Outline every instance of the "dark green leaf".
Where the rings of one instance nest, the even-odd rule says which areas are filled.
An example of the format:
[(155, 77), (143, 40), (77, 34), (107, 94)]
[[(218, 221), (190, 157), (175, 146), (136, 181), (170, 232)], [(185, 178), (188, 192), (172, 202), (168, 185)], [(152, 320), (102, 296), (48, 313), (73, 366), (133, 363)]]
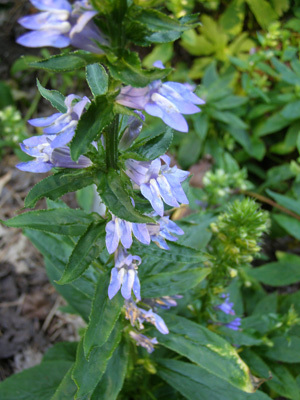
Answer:
[(274, 214), (273, 217), (278, 224), (284, 229), (292, 236), (299, 240), (300, 240), (300, 221), (291, 216), (279, 214)]
[(128, 345), (125, 341), (120, 343), (118, 347), (114, 352), (107, 366), (105, 373), (102, 378), (92, 395), (91, 400), (98, 400), (102, 398), (106, 400), (117, 400), (118, 394), (122, 388), (126, 373), (127, 369), (128, 360), (129, 352)]
[(91, 215), (87, 215), (84, 211), (78, 209), (64, 208), (55, 208), (57, 209), (44, 210), (30, 211), (19, 215), (6, 221), (2, 221), (7, 227), (28, 228), (65, 235), (76, 236), (83, 234), (93, 219)]
[(124, 54), (124, 56), (113, 63), (107, 63), (108, 67), (113, 78), (121, 81), (125, 84), (130, 85), (134, 87), (144, 87), (150, 84), (154, 80), (163, 79), (170, 73), (171, 69), (164, 69), (154, 68), (147, 70), (142, 68), (141, 62), (137, 53), (131, 52), (130, 54), (129, 52)]
[(103, 95), (107, 93), (108, 87), (108, 76), (104, 68), (101, 64), (92, 64), (87, 66), (86, 69), (86, 73), (87, 81), (91, 90), (91, 91), (94, 96), (95, 97), (99, 95)]
[(38, 79), (37, 80), (37, 86), (40, 93), (44, 98), (50, 102), (52, 106), (62, 113), (66, 113), (67, 111), (67, 107), (64, 102), (65, 101), (65, 97), (59, 91), (55, 90), (49, 90), (44, 88), (40, 83)]
[(59, 400), (74, 399), (77, 389), (76, 385), (72, 379), (72, 372), (74, 363), (72, 365), (66, 374), (63, 378), (55, 392), (51, 400)]
[(128, 194), (124, 188), (119, 174), (114, 170), (110, 169), (107, 174), (103, 178), (98, 188), (99, 193), (104, 203), (109, 209), (112, 213), (118, 217), (126, 220), (131, 222), (142, 223), (152, 222), (154, 221), (150, 218), (141, 214), (138, 210), (133, 207), (131, 200)]
[(84, 351), (86, 356), (89, 356), (90, 352), (96, 347), (102, 346), (107, 340), (112, 331), (119, 316), (124, 302), (124, 300), (120, 292), (111, 300), (109, 299), (107, 290), (109, 285), (110, 278), (108, 274), (105, 276), (101, 275), (98, 282), (93, 301), (92, 308), (89, 320), (89, 324), (84, 337)]
[(50, 400), (55, 392), (56, 389), (59, 385), (63, 377), (72, 364), (68, 361), (59, 361), (50, 361), (44, 362), (39, 365), (21, 372), (8, 378), (0, 384), (0, 396), (1, 400)]
[(105, 58), (105, 56), (91, 53), (79, 50), (71, 53), (65, 54), (56, 55), (44, 60), (30, 63), (29, 65), (34, 68), (37, 68), (56, 72), (71, 71), (82, 68), (90, 64), (94, 64), (94, 63), (103, 61)]
[(217, 376), (234, 386), (246, 392), (251, 393), (255, 390), (251, 381), (250, 372), (246, 364), (242, 361), (233, 347), (221, 337), (202, 326), (188, 320), (182, 317), (168, 314), (164, 314), (164, 319), (170, 331), (169, 335), (163, 335), (157, 332), (156, 335), (160, 344), (186, 357), (200, 366), (212, 374)]
[(264, 353), (267, 358), (278, 361), (289, 363), (300, 363), (300, 338), (296, 336), (292, 336), (288, 335), (287, 337), (281, 336), (276, 337), (272, 338), (273, 346)]
[(267, 29), (270, 24), (278, 19), (278, 17), (271, 5), (267, 0), (246, 0), (246, 1), (260, 26), (265, 29)]
[(248, 394), (237, 389), (221, 379), (211, 374), (201, 367), (185, 362), (168, 359), (158, 359), (157, 361), (159, 365), (157, 372), (159, 376), (176, 389), (185, 397), (190, 400), (253, 400), (265, 400), (270, 399), (267, 395), (261, 392), (257, 392), (252, 394)]
[(248, 273), (250, 276), (265, 284), (277, 287), (289, 285), (300, 281), (300, 257), (294, 254), (284, 253), (280, 258), (279, 262), (274, 262), (263, 265), (262, 267), (250, 269)]
[(121, 324), (117, 323), (109, 338), (103, 346), (94, 348), (91, 353), (88, 360), (85, 358), (83, 346), (83, 338), (80, 343), (79, 343), (76, 360), (72, 373), (72, 377), (78, 389), (76, 394), (75, 399), (85, 400), (89, 399), (104, 373), (106, 369), (108, 362), (119, 343), (121, 338)]
[(300, 206), (299, 201), (291, 198), (287, 196), (277, 193), (274, 192), (268, 189), (266, 191), (268, 195), (272, 197), (277, 203), (290, 210), (294, 212), (299, 215), (300, 215)]
[(172, 142), (173, 138), (173, 134), (171, 129), (167, 129), (165, 133), (160, 134), (157, 136), (149, 140), (145, 143), (137, 148), (137, 146), (133, 146), (129, 151), (133, 150), (143, 157), (149, 160), (153, 160), (166, 153), (170, 146)]
[(57, 283), (61, 285), (72, 282), (73, 281), (81, 276), (95, 259), (98, 257), (103, 248), (105, 241), (105, 228), (104, 223), (92, 222), (84, 233), (80, 238), (74, 248), (61, 278)]
[(179, 272), (161, 273), (147, 278), (143, 280), (142, 291), (142, 297), (151, 297), (170, 296), (183, 293), (199, 284), (212, 270), (208, 268), (198, 268), (196, 269), (188, 270)]
[(71, 191), (75, 191), (82, 188), (94, 183), (94, 176), (95, 172), (88, 169), (79, 170), (70, 172), (63, 171), (56, 174), (48, 177), (44, 179), (35, 185), (30, 191), (27, 196), (25, 200), (25, 207), (30, 208), (34, 207), (38, 200), (45, 197), (55, 200), (67, 193)]
[(43, 362), (48, 361), (67, 361), (74, 362), (76, 357), (76, 351), (78, 343), (79, 342), (58, 342), (60, 343), (56, 343), (49, 349), (48, 349), (43, 358)]
[(92, 102), (87, 111), (83, 114), (78, 123), (75, 134), (71, 142), (71, 155), (74, 160), (78, 160), (79, 156), (85, 153), (92, 141), (96, 139), (100, 135), (102, 131), (112, 120), (114, 116), (113, 111), (113, 104), (107, 100), (106, 96), (97, 96)]

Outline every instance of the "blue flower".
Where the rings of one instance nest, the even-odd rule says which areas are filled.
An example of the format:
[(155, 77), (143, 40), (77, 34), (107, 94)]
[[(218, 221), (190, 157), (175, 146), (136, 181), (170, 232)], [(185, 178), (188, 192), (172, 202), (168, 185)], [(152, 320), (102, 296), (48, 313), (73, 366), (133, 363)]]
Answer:
[(24, 140), (20, 145), (21, 149), (27, 154), (35, 158), (35, 160), (20, 163), (16, 165), (17, 168), (23, 171), (39, 173), (44, 173), (50, 171), (53, 167), (70, 168), (86, 168), (92, 164), (88, 158), (84, 156), (80, 156), (78, 162), (72, 161), (70, 154), (70, 149), (66, 146), (55, 149), (51, 146), (53, 138), (53, 136), (42, 135), (40, 136), (35, 136)]
[(141, 258), (127, 253), (120, 245), (115, 254), (115, 267), (111, 271), (111, 278), (110, 283), (108, 289), (108, 295), (111, 300), (121, 288), (121, 293), (123, 297), (127, 300), (131, 298), (132, 290), (135, 296), (139, 300), (141, 299), (140, 290), (140, 284), (137, 272), (138, 267), (141, 262)]
[(116, 251), (119, 244), (121, 242), (125, 249), (129, 249), (132, 244), (132, 232), (138, 241), (139, 240), (141, 243), (149, 245), (150, 243), (150, 236), (148, 232), (146, 224), (142, 223), (132, 223), (128, 221), (123, 220), (113, 215), (112, 216), (112, 220), (106, 224), (106, 245), (107, 249), (110, 254), (114, 253)]
[[(183, 132), (188, 132), (188, 126), (186, 121), (182, 114), (195, 114), (202, 110), (195, 105), (202, 105), (206, 102), (194, 94), (190, 85), (183, 84), (175, 82), (167, 82), (163, 83), (159, 80), (156, 80), (148, 86), (144, 88), (135, 88), (131, 86), (126, 86), (122, 88), (120, 93), (117, 98), (117, 102), (125, 106), (136, 109), (144, 110), (149, 114), (160, 118), (169, 126), (176, 130)], [(162, 64), (157, 65), (159, 68), (163, 68)]]
[(126, 173), (131, 179), (140, 189), (142, 194), (151, 204), (156, 213), (162, 217), (164, 213), (164, 208), (163, 201), (167, 204), (173, 207), (179, 207), (179, 203), (188, 204), (188, 200), (181, 186), (181, 182), (185, 180), (190, 173), (179, 169), (175, 166), (171, 168), (170, 165), (170, 158), (166, 155), (165, 155), (150, 162), (143, 162), (130, 159), (126, 161)]
[(82, 98), (73, 94), (66, 97), (65, 102), (66, 107), (67, 105), (67, 113), (56, 113), (48, 117), (32, 119), (28, 121), (32, 126), (39, 127), (43, 127), (44, 134), (49, 135), (56, 135), (52, 138), (51, 147), (54, 148), (61, 147), (65, 145), (71, 141), (75, 133), (76, 128), (79, 120), (86, 106), (90, 101), (86, 96)]
[(136, 342), (137, 345), (143, 347), (147, 350), (148, 353), (152, 353), (154, 350), (154, 344), (158, 344), (158, 342), (156, 338), (150, 338), (140, 333), (134, 332), (135, 331), (130, 331), (129, 334)]
[(165, 250), (169, 250), (169, 246), (167, 245), (166, 240), (172, 241), (176, 241), (179, 239), (174, 235), (183, 235), (184, 231), (174, 222), (170, 220), (169, 216), (164, 216), (166, 217), (161, 217), (158, 221), (159, 225), (153, 224), (147, 224), (147, 227), (150, 234), (151, 241), (157, 244), (157, 246)]
[(143, 298), (143, 302), (151, 307), (156, 308), (166, 309), (166, 310), (171, 308), (172, 307), (176, 307), (177, 305), (176, 299), (180, 299), (184, 297), (180, 295), (174, 295), (172, 296), (163, 296), (158, 298), (144, 299)]
[(241, 318), (238, 317), (236, 318), (232, 321), (224, 325), (228, 328), (236, 331), (240, 330), (239, 329), (241, 324)]
[(158, 314), (154, 313), (151, 309), (147, 311), (141, 308), (137, 307), (136, 303), (132, 299), (128, 299), (125, 303), (126, 313), (125, 317), (130, 320), (131, 325), (134, 326), (137, 324), (139, 329), (144, 329), (143, 323), (144, 321), (148, 322), (152, 324), (163, 334), (168, 334), (169, 331), (164, 321)]
[(33, 6), (43, 12), (33, 15), (27, 16), (20, 18), (18, 22), (24, 27), (32, 31), (24, 34), (17, 39), (17, 43), (27, 47), (39, 47), (50, 46), (59, 48), (63, 48), (72, 45), (81, 49), (98, 53), (102, 52), (95, 42), (98, 42), (103, 44), (108, 43), (103, 38), (98, 28), (91, 20), (97, 13), (86, 0), (77, 1), (72, 5), (66, 0), (30, 0)]
[(234, 303), (229, 301), (229, 294), (223, 294), (221, 297), (225, 298), (225, 301), (221, 304), (216, 307), (217, 308), (226, 314), (235, 315), (235, 311), (233, 309)]

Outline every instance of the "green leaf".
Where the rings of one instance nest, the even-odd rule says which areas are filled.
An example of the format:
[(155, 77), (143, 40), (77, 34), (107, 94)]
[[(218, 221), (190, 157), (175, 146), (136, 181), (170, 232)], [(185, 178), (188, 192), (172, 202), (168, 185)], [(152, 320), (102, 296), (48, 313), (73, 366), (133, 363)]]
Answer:
[(113, 63), (107, 62), (108, 67), (111, 74), (114, 79), (119, 80), (125, 84), (130, 85), (134, 87), (144, 87), (148, 85), (155, 80), (162, 79), (166, 77), (171, 71), (170, 69), (165, 69), (153, 68), (146, 70), (142, 69), (141, 61), (137, 53), (133, 52), (127, 52), (120, 58)]
[(124, 300), (120, 292), (110, 300), (107, 292), (110, 280), (109, 275), (104, 276), (100, 276), (93, 301), (92, 308), (89, 320), (89, 324), (85, 334), (83, 343), (85, 356), (89, 356), (90, 352), (96, 347), (100, 347), (106, 342), (114, 327), (118, 319), (124, 303)]
[(6, 221), (2, 221), (7, 227), (28, 228), (65, 235), (76, 236), (83, 234), (87, 227), (93, 220), (92, 216), (87, 214), (83, 211), (78, 209), (62, 208), (55, 208), (57, 209), (44, 210), (30, 211), (19, 215)]
[(175, 388), (186, 398), (190, 400), (253, 400), (265, 400), (270, 399), (267, 395), (261, 392), (257, 392), (252, 394), (248, 394), (237, 389), (221, 379), (211, 374), (204, 369), (200, 367), (186, 362), (168, 359), (157, 359), (158, 365), (157, 374), (170, 385)]
[(50, 102), (52, 106), (62, 113), (66, 113), (67, 112), (67, 108), (64, 102), (65, 101), (65, 97), (59, 91), (55, 90), (49, 90), (44, 88), (40, 83), (38, 79), (37, 80), (37, 86), (40, 93), (44, 98)]
[(149, 160), (153, 160), (166, 153), (169, 148), (171, 144), (173, 139), (173, 135), (172, 130), (168, 128), (165, 133), (160, 134), (149, 140), (137, 148), (134, 146), (127, 151), (136, 151), (140, 155), (145, 158)]
[(86, 69), (86, 75), (87, 81), (92, 93), (95, 97), (99, 95), (104, 95), (107, 93), (108, 89), (108, 76), (104, 68), (101, 64), (92, 64), (87, 66)]
[(300, 85), (300, 76), (299, 76), (294, 72), (285, 64), (281, 62), (276, 58), (274, 56), (271, 61), (276, 70), (280, 73), (280, 77), (283, 81), (292, 85)]
[(278, 19), (277, 15), (268, 1), (264, 0), (246, 0), (246, 1), (255, 17), (260, 26), (264, 29), (267, 29), (270, 24)]
[(157, 259), (164, 261), (171, 261), (175, 264), (180, 263), (198, 263), (204, 260), (205, 258), (204, 254), (201, 252), (192, 248), (188, 247), (172, 242), (168, 242), (169, 250), (165, 250), (160, 248), (152, 242), (149, 246), (145, 246), (135, 242), (132, 248), (134, 254), (145, 254)]
[(142, 291), (142, 297), (151, 297), (170, 296), (183, 293), (190, 289), (191, 289), (198, 285), (211, 272), (211, 268), (199, 268), (190, 270), (178, 272), (162, 273), (149, 277), (143, 280)]
[(233, 347), (221, 337), (202, 326), (188, 320), (182, 317), (168, 314), (164, 314), (164, 319), (170, 331), (169, 335), (163, 335), (158, 332), (155, 333), (160, 344), (178, 353), (194, 362), (212, 374), (226, 381), (232, 385), (248, 393), (252, 393), (254, 389), (251, 379), (250, 372), (246, 364), (242, 361)]
[(228, 111), (221, 111), (213, 110), (211, 113), (211, 117), (217, 120), (233, 126), (237, 128), (245, 129), (248, 127), (246, 123), (245, 123), (236, 115)]
[(8, 378), (0, 384), (0, 396), (1, 400), (36, 400), (41, 399), (46, 400), (50, 400), (65, 374), (72, 364), (68, 361), (59, 361), (51, 361), (43, 362), (39, 365), (25, 370)]
[(268, 189), (266, 191), (268, 195), (272, 197), (277, 203), (286, 208), (294, 212), (299, 215), (300, 215), (300, 205), (298, 200), (295, 200), (287, 196), (277, 193), (274, 192)]
[(87, 52), (80, 50), (71, 53), (56, 55), (44, 60), (30, 63), (30, 67), (52, 71), (56, 72), (71, 71), (82, 68), (90, 64), (103, 61), (104, 61), (106, 56)]
[(63, 171), (48, 177), (44, 179), (35, 185), (30, 191), (25, 199), (25, 207), (30, 208), (34, 207), (38, 200), (45, 197), (55, 200), (67, 193), (73, 191), (83, 188), (94, 183), (95, 175), (96, 172), (89, 169), (82, 169), (75, 171)]
[(300, 240), (300, 221), (291, 216), (278, 214), (272, 216), (279, 225), (288, 233), (292, 236), (299, 240)]
[(102, 398), (106, 400), (116, 400), (120, 391), (121, 391), (126, 374), (129, 354), (128, 344), (123, 340), (113, 354), (107, 366), (105, 373), (96, 388), (92, 395), (91, 400), (98, 400)]
[(63, 285), (71, 282), (80, 277), (90, 265), (99, 255), (103, 249), (105, 241), (105, 228), (104, 223), (92, 222), (84, 233), (80, 238), (74, 248), (64, 271), (63, 275), (57, 283)]
[(55, 392), (51, 400), (59, 400), (74, 399), (77, 389), (76, 385), (72, 379), (72, 375), (73, 363), (71, 367), (63, 378)]
[(299, 100), (292, 102), (283, 107), (283, 108), (280, 112), (281, 115), (285, 118), (289, 120), (293, 120), (298, 119), (300, 118), (300, 100)]
[(48, 361), (57, 361), (57, 360), (74, 362), (76, 357), (76, 351), (78, 343), (79, 342), (58, 342), (60, 343), (56, 343), (49, 349), (47, 351), (43, 357), (43, 362)]
[(300, 257), (294, 254), (284, 253), (281, 257), (279, 261), (266, 264), (261, 267), (250, 269), (246, 272), (251, 276), (261, 282), (270, 286), (279, 287), (288, 285), (299, 282), (300, 278)]
[(289, 363), (300, 363), (300, 338), (296, 336), (292, 336), (288, 335), (287, 337), (282, 336), (278, 336), (274, 338), (272, 338), (273, 344), (272, 348), (269, 349), (264, 353), (267, 358), (278, 361)]
[(124, 188), (119, 174), (114, 170), (110, 169), (107, 174), (103, 177), (102, 181), (98, 187), (99, 194), (104, 203), (109, 209), (113, 214), (120, 218), (131, 222), (142, 223), (147, 223), (154, 221), (150, 218), (141, 214), (138, 210), (133, 207), (131, 200), (128, 194)]
[(244, 0), (232, 0), (221, 17), (219, 21), (225, 32), (234, 36), (239, 34), (242, 30), (244, 21), (245, 13), (245, 7)]
[(88, 109), (82, 116), (79, 121), (73, 138), (70, 145), (71, 151), (71, 155), (74, 160), (78, 160), (79, 156), (85, 153), (92, 141), (99, 137), (103, 129), (112, 121), (114, 116), (113, 109), (113, 104), (104, 96), (97, 96), (91, 103)]
[(80, 343), (79, 343), (76, 360), (72, 373), (72, 377), (78, 389), (74, 400), (89, 400), (105, 371), (109, 360), (113, 354), (121, 339), (121, 324), (119, 323), (115, 325), (114, 329), (105, 344), (101, 347), (97, 347), (92, 350), (88, 360), (85, 358), (83, 346), (83, 338)]
[(256, 126), (254, 130), (254, 134), (260, 137), (260, 136), (264, 136), (272, 133), (280, 131), (283, 128), (289, 125), (291, 122), (285, 118), (279, 113), (276, 113), (266, 119), (265, 120), (265, 116), (262, 122)]
[(55, 281), (59, 280), (63, 272), (68, 259), (72, 251), (72, 243), (68, 243), (67, 237), (60, 237), (42, 232), (26, 229), (24, 233), (31, 241), (38, 250), (42, 253), (45, 258), (45, 263), (47, 274), (52, 284), (55, 288), (66, 300), (79, 315), (81, 315), (84, 320), (87, 321), (90, 313), (95, 283), (91, 274), (86, 273), (74, 283), (64, 286), (57, 285)]

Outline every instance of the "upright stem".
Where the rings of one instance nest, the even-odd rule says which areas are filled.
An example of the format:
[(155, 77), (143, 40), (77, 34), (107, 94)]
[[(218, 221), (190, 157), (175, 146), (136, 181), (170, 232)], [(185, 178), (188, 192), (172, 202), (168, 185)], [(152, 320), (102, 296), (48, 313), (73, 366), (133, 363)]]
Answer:
[(111, 168), (115, 169), (117, 168), (118, 156), (118, 135), (119, 119), (119, 115), (115, 115), (114, 119), (110, 125), (108, 127), (105, 132), (106, 152), (106, 162), (107, 168)]

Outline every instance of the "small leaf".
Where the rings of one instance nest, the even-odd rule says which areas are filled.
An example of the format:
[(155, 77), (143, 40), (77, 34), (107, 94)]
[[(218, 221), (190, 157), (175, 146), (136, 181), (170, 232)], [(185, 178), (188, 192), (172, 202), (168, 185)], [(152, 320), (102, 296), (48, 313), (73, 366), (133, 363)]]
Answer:
[(62, 208), (55, 208), (57, 209), (44, 210), (30, 211), (19, 215), (6, 221), (2, 221), (7, 227), (28, 228), (65, 235), (76, 236), (83, 234), (87, 227), (93, 219), (92, 216), (88, 215), (83, 211), (78, 209)]
[(104, 373), (108, 363), (120, 341), (122, 332), (120, 322), (115, 327), (106, 343), (103, 346), (94, 348), (90, 355), (89, 360), (86, 360), (83, 348), (83, 338), (80, 343), (79, 343), (76, 360), (72, 373), (72, 377), (78, 389), (75, 398), (76, 400), (89, 399)]
[(108, 87), (108, 76), (104, 68), (101, 64), (91, 64), (86, 67), (86, 73), (87, 81), (92, 93), (95, 97), (99, 95), (103, 95), (107, 93)]
[(38, 200), (45, 197), (55, 200), (67, 193), (73, 191), (83, 188), (94, 183), (95, 175), (95, 171), (91, 171), (90, 169), (81, 169), (83, 170), (71, 171), (63, 171), (48, 177), (39, 182), (32, 188), (28, 194), (25, 199), (25, 207), (30, 208), (34, 207)]
[(75, 246), (73, 251), (70, 257), (63, 274), (61, 278), (57, 283), (63, 285), (71, 282), (80, 277), (90, 265), (95, 258), (97, 258), (103, 249), (105, 240), (105, 234), (104, 223), (92, 222), (88, 227), (84, 234), (80, 238)]
[(103, 61), (106, 57), (103, 55), (95, 54), (83, 51), (79, 50), (81, 51), (77, 51), (65, 54), (56, 55), (44, 60), (36, 62), (33, 62), (29, 64), (30, 67), (42, 69), (56, 72), (71, 71), (82, 68), (90, 64)]
[(109, 275), (104, 276), (100, 276), (93, 301), (91, 313), (88, 326), (84, 338), (84, 352), (87, 357), (93, 349), (98, 346), (102, 346), (107, 340), (112, 331), (119, 316), (124, 302), (123, 298), (119, 292), (112, 300), (109, 299), (107, 291), (108, 289), (110, 279)]
[(196, 268), (198, 269), (193, 269), (179, 272), (161, 273), (147, 278), (143, 280), (142, 291), (142, 297), (151, 297), (170, 296), (183, 293), (190, 289), (191, 289), (198, 285), (211, 272), (211, 268)]
[(167, 129), (165, 133), (160, 134), (149, 140), (145, 143), (138, 147), (133, 145), (128, 151), (132, 150), (137, 152), (141, 156), (149, 160), (153, 160), (162, 155), (166, 153), (170, 146), (172, 142), (173, 138), (173, 134), (171, 129)]
[(268, 189), (266, 191), (268, 195), (272, 197), (277, 203), (286, 208), (294, 212), (299, 215), (300, 215), (300, 205), (298, 200), (293, 199), (289, 197), (272, 191)]
[(113, 104), (107, 100), (106, 96), (97, 96), (91, 103), (88, 109), (82, 116), (79, 121), (73, 138), (70, 145), (71, 151), (71, 155), (73, 160), (77, 161), (79, 157), (83, 154), (88, 150), (88, 146), (92, 143), (92, 141), (99, 137), (103, 129), (112, 121), (114, 116), (113, 111)]
[(300, 240), (300, 221), (291, 216), (279, 214), (274, 214), (272, 216), (277, 223), (288, 233), (292, 236), (299, 240)]
[(121, 179), (118, 173), (114, 170), (110, 169), (103, 179), (98, 188), (99, 193), (104, 203), (109, 209), (112, 213), (118, 217), (131, 222), (142, 223), (147, 223), (154, 221), (149, 217), (142, 215), (138, 210), (133, 207), (131, 200), (128, 194), (125, 190), (122, 183)]
[(64, 102), (65, 101), (65, 97), (59, 91), (55, 90), (49, 90), (44, 88), (40, 83), (38, 79), (37, 80), (37, 86), (40, 93), (44, 98), (50, 102), (52, 106), (62, 113), (66, 113), (67, 112), (67, 108)]

